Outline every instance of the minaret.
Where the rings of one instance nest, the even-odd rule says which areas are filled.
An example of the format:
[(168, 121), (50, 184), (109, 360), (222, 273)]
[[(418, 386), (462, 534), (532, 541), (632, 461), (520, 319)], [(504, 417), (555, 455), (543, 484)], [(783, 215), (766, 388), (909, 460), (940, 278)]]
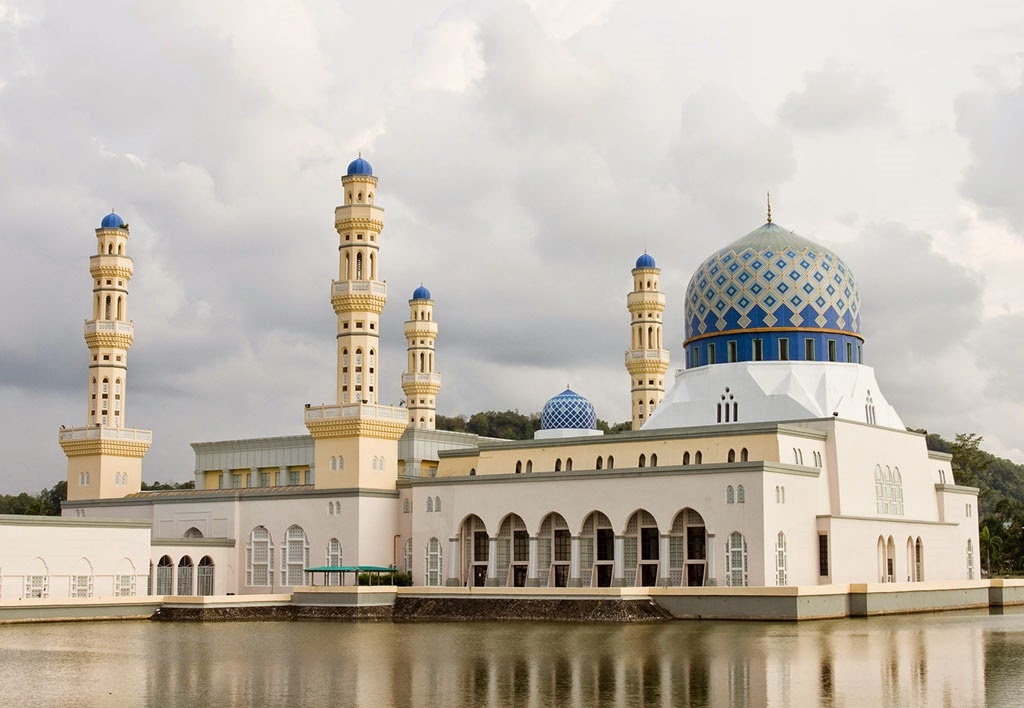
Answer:
[(434, 356), (438, 325), (433, 319), (433, 304), (429, 290), (421, 285), (414, 291), (410, 301), (410, 319), (405, 322), (405, 335), (407, 339), (408, 369), (402, 377), (402, 388), (406, 395), (410, 427), (431, 430), (435, 429), (436, 396), (440, 387), (440, 375), (436, 372)]
[(657, 289), (660, 272), (654, 258), (645, 252), (637, 260), (633, 270), (634, 290), (628, 295), (627, 303), (631, 318), (631, 348), (625, 352), (625, 365), (631, 377), (632, 430), (640, 429), (664, 398), (664, 376), (669, 364), (669, 353), (662, 345), (662, 316), (666, 303), (665, 295)]
[(112, 212), (103, 218), (100, 228), (96, 229), (97, 253), (90, 258), (90, 272), (93, 283), (93, 317), (85, 321), (84, 334), (90, 354), (86, 427), (61, 428), (58, 441), (68, 458), (68, 500), (115, 498), (141, 491), (141, 462), (152, 440), (151, 430), (134, 429), (126, 427), (127, 353), (133, 341), (133, 323), (127, 317), (127, 285), (133, 274), (133, 260), (127, 256), (128, 226), (118, 214)]
[(314, 479), (317, 488), (374, 488), (394, 489), (397, 476), (397, 441), (407, 425), (407, 412), (401, 407), (378, 405), (379, 359), (379, 317), (386, 302), (386, 283), (378, 278), (380, 234), (383, 228), (383, 209), (375, 205), (376, 178), (369, 163), (360, 156), (349, 164), (346, 175), (342, 177), (343, 205), (335, 208), (335, 226), (339, 239), (339, 278), (332, 283), (332, 305), (337, 317), (337, 405), (307, 406), (304, 420), (314, 439)]

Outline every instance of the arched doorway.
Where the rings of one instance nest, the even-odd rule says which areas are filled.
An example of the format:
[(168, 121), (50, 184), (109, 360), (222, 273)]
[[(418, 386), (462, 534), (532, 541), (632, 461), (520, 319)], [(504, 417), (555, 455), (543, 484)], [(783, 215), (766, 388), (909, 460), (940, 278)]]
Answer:
[(669, 562), (670, 584), (674, 586), (688, 586), (699, 587), (705, 585), (707, 569), (707, 533), (704, 520), (700, 513), (690, 508), (685, 508), (676, 515), (670, 532), (669, 553)]
[(178, 566), (177, 594), (184, 596), (193, 594), (193, 560), (188, 556), (183, 556), (180, 560)]
[(529, 536), (525, 522), (515, 513), (507, 515), (500, 525), (497, 542), (497, 584), (501, 586), (522, 587), (526, 586), (529, 555)]
[(173, 562), (169, 556), (165, 555), (158, 560), (156, 571), (156, 595), (173, 595)]
[(556, 512), (552, 512), (543, 519), (538, 536), (538, 577), (540, 586), (567, 587), (569, 583), (571, 551), (571, 532), (563, 516)]
[(633, 513), (627, 523), (624, 537), (624, 581), (626, 586), (638, 585), (647, 587), (656, 586), (658, 581), (660, 557), (660, 534), (654, 516), (642, 509)]
[(488, 559), (489, 561), (489, 539), (486, 527), (481, 519), (475, 515), (471, 515), (462, 522), (459, 536), (461, 545), (462, 569), (462, 585), (481, 587), (486, 586)]
[(204, 556), (200, 561), (197, 570), (197, 587), (196, 594), (202, 596), (209, 596), (214, 594), (214, 562), (210, 556)]
[(610, 587), (612, 583), (615, 550), (614, 545), (614, 534), (611, 523), (607, 516), (598, 510), (589, 514), (584, 521), (580, 541), (580, 550), (582, 582), (583, 586), (602, 587)]

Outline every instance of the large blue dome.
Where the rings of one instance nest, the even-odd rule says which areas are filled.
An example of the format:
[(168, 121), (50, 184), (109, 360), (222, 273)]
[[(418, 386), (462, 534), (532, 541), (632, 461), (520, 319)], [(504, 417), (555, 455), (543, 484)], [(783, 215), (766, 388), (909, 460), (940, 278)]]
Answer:
[(770, 222), (709, 256), (693, 274), (686, 291), (685, 349), (688, 367), (737, 361), (780, 360), (803, 360), (861, 362), (860, 294), (852, 271), (834, 252)]
[(360, 156), (348, 164), (347, 173), (348, 176), (357, 175), (373, 176), (372, 167), (369, 162), (364, 159)]
[(554, 429), (596, 429), (596, 415), (593, 405), (585, 398), (568, 388), (547, 401), (542, 410), (541, 423), (541, 428), (545, 430)]
[(416, 300), (430, 300), (431, 296), (430, 292), (427, 288), (421, 285), (414, 290), (411, 299)]
[(123, 228), (125, 222), (119, 215), (112, 211), (103, 218), (101, 222), (101, 228)]
[(636, 260), (635, 267), (638, 268), (652, 268), (656, 267), (656, 263), (654, 258), (650, 255), (645, 252)]

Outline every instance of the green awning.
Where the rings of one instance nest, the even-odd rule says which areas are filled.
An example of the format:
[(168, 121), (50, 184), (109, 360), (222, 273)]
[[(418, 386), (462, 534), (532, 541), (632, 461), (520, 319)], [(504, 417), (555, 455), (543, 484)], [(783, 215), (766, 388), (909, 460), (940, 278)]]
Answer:
[(397, 572), (395, 568), (378, 566), (318, 566), (320, 567), (304, 568), (305, 572), (371, 572), (386, 573)]

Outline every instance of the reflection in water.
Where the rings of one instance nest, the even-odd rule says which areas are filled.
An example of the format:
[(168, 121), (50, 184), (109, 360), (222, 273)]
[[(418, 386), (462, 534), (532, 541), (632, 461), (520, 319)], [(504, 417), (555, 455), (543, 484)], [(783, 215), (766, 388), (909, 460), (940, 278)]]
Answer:
[(964, 613), (802, 623), (681, 622), (649, 625), (589, 625), (533, 623), (235, 623), (179, 624), (136, 622), (0, 626), (0, 684), (23, 705), (49, 705), (73, 702), (84, 705), (258, 705), (491, 706), (814, 706), (1018, 706), (1024, 689), (1024, 613), (1009, 611), (1004, 616)]

